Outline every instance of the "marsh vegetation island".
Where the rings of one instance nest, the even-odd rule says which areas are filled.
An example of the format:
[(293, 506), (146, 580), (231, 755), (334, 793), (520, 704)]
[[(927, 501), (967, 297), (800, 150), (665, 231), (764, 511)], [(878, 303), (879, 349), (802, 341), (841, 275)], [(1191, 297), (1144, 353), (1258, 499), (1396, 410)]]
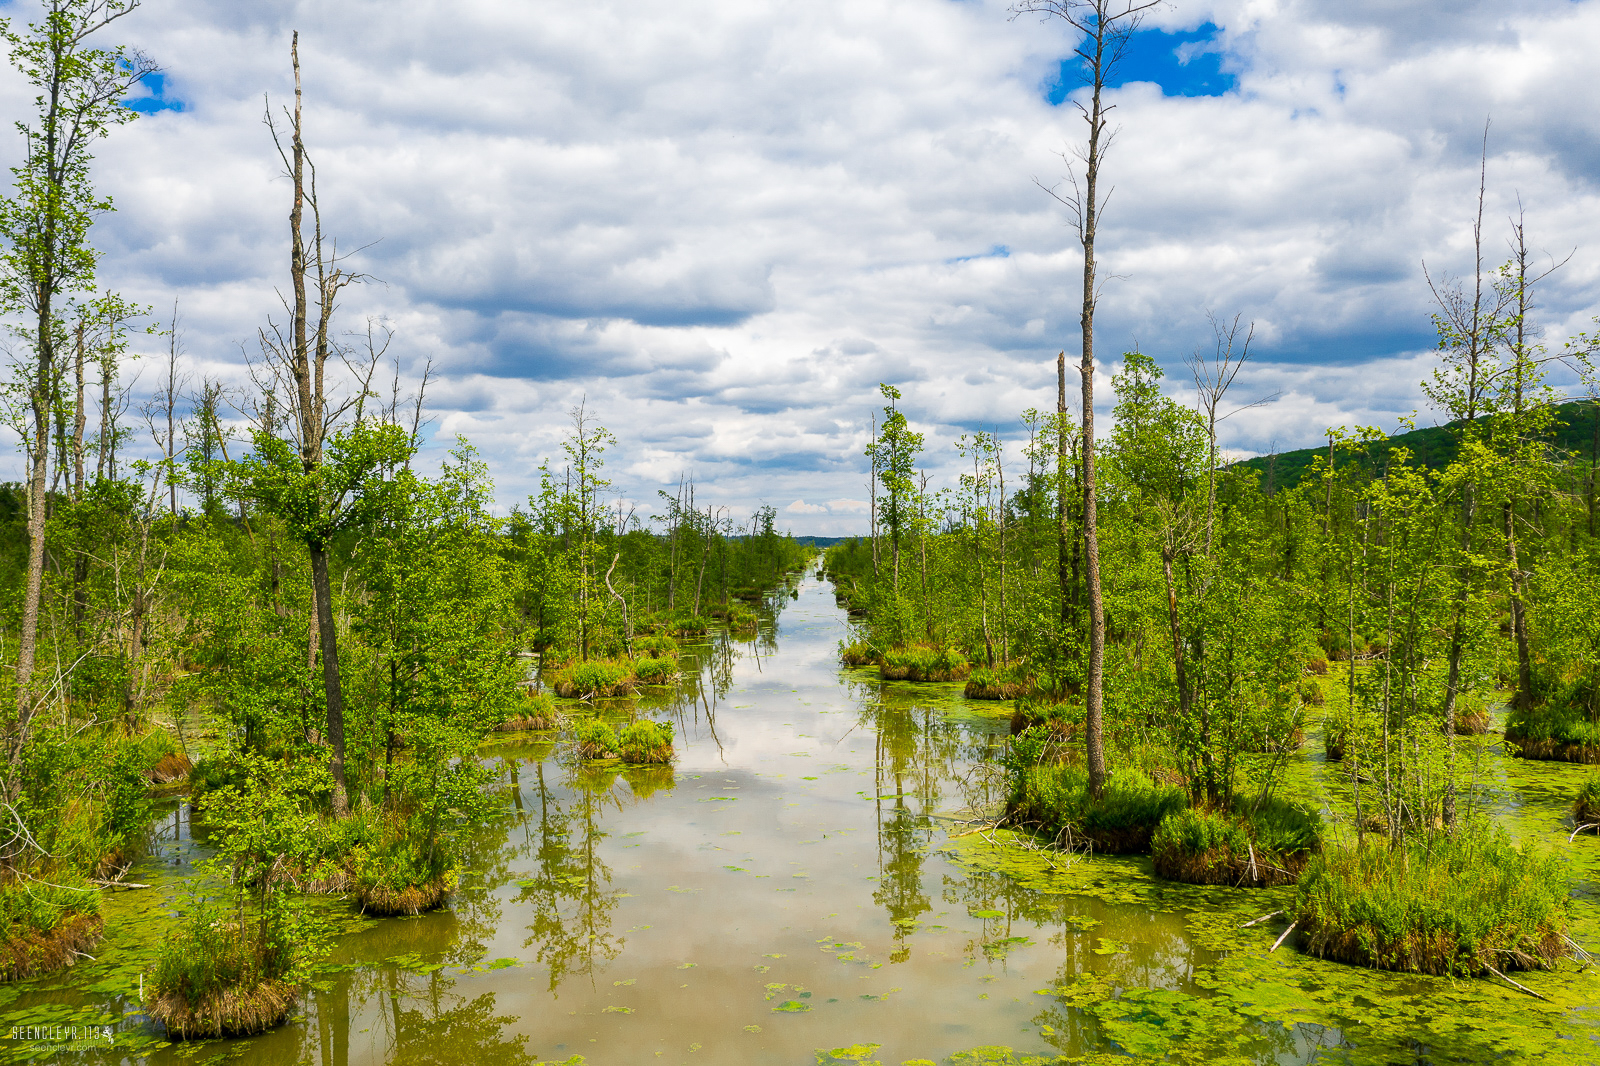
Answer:
[(2, 397), (20, 479), (0, 486), (0, 1060), (84, 1063), (835, 1063), (967, 1066), (1140, 1063), (1600, 1063), (1600, 466), (1599, 332), (1547, 342), (1539, 295), (1565, 278), (1522, 216), (1491, 217), (1486, 140), (1460, 276), (1418, 271), (1433, 306), (1425, 413), (1394, 429), (1335, 425), (1311, 448), (1241, 457), (1221, 437), (1272, 404), (1243, 386), (1260, 345), (1248, 312), (1210, 315), (1181, 385), (1152, 353), (1097, 349), (1096, 312), (1119, 291), (1096, 253), (1103, 219), (1138, 206), (1107, 197), (1119, 71), (1152, 0), (1018, 0), (1009, 14), (1069, 33), (1077, 136), (1048, 195), (1075, 242), (1072, 346), (1053, 357), (1053, 387), (1013, 420), (937, 440), (906, 374), (857, 397), (865, 449), (827, 459), (866, 499), (848, 537), (794, 536), (780, 511), (662, 466), (662, 449), (580, 393), (520, 500), (503, 504), (489, 457), (465, 435), (434, 432), (447, 364), (403, 365), (399, 326), (342, 312), (367, 275), (317, 167), (299, 33), (286, 38), (290, 94), (268, 96), (259, 148), (278, 165), (279, 312), (251, 327), (231, 377), (194, 372), (179, 323), (107, 288), (95, 227), (113, 211), (97, 162), (161, 67), (120, 35), (151, 14), (136, 0), (47, 0), (0, 23), (15, 78), (30, 87), (0, 221), (0, 299), (12, 361)]

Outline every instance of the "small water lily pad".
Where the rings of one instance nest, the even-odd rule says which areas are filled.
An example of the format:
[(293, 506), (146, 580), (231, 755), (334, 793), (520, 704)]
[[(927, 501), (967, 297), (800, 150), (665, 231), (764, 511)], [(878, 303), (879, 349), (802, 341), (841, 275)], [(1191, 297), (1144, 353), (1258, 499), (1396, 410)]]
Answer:
[(603, 1013), (631, 1014), (634, 1012), (634, 1008), (616, 1005), (610, 1005), (603, 1008)]
[(771, 1008), (772, 1012), (793, 1013), (806, 1012), (811, 1010), (811, 1006), (798, 1000), (788, 1000), (778, 1006)]

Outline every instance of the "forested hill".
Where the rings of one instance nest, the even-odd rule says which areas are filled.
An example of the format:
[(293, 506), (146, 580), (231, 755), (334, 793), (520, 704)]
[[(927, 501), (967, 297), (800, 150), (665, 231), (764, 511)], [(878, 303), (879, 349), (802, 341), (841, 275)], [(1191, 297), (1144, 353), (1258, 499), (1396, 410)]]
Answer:
[[(1369, 452), (1378, 464), (1396, 447), (1407, 448), (1416, 460), (1433, 469), (1443, 468), (1454, 458), (1460, 421), (1395, 435), (1373, 444)], [(1600, 411), (1600, 405), (1588, 400), (1566, 402), (1557, 406), (1555, 432), (1551, 435), (1552, 443), (1558, 450), (1589, 458), (1594, 444)], [(1307, 448), (1244, 460), (1234, 465), (1255, 469), (1261, 473), (1264, 488), (1269, 492), (1297, 484), (1310, 467), (1315, 456), (1327, 453), (1324, 447)]]

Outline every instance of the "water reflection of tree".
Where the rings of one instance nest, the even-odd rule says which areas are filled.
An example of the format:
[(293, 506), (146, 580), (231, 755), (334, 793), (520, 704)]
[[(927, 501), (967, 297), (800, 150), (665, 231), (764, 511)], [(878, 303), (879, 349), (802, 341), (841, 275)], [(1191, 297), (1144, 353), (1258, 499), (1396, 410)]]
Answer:
[(521, 882), (517, 902), (532, 907), (533, 917), (524, 947), (536, 947), (536, 958), (549, 969), (549, 990), (555, 992), (567, 975), (593, 975), (595, 963), (616, 958), (624, 942), (610, 933), (612, 913), (620, 898), (620, 891), (610, 889), (612, 871), (600, 858), (599, 847), (606, 834), (600, 824), (605, 807), (621, 805), (615, 789), (617, 771), (594, 771), (577, 765), (566, 768), (567, 801), (563, 804), (547, 779), (547, 760), (534, 767), (534, 798), (526, 812), (529, 828), (537, 835), (534, 843), (535, 873)]
[(441, 1063), (494, 1062), (498, 1066), (521, 1066), (538, 1061), (526, 1048), (526, 1035), (505, 1035), (503, 1030), (517, 1021), (516, 1015), (496, 1013), (496, 994), (488, 991), (470, 999), (454, 991), (455, 980), (437, 971), (421, 976), (392, 967), (340, 974), (314, 995), (315, 1026), (304, 1027), (299, 1061), (330, 1066), (349, 1066), (352, 1019), (374, 1010), (378, 1016), (356, 1039), (380, 1045), (380, 1061), (408, 1066)]
[(873, 731), (875, 738), (875, 807), (879, 861), (879, 887), (873, 901), (886, 909), (897, 943), (890, 962), (903, 962), (910, 957), (909, 939), (918, 918), (932, 908), (923, 886), (923, 865), (933, 830), (930, 814), (941, 805), (944, 785), (952, 778), (962, 754), (961, 730), (949, 723), (936, 708), (892, 701), (882, 689), (863, 703), (860, 723)]

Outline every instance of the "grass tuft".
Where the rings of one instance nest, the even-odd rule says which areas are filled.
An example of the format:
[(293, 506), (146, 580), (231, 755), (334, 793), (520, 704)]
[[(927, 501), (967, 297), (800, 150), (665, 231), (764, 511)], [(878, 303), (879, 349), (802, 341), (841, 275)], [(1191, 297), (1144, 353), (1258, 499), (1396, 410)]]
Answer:
[(1515, 847), (1502, 829), (1466, 829), (1454, 835), (1414, 839), (1392, 849), (1386, 841), (1326, 852), (1313, 858), (1300, 878), (1295, 910), (1305, 949), (1312, 955), (1377, 969), (1436, 975), (1479, 975), (1493, 967), (1500, 970), (1552, 968), (1565, 954), (1569, 882), (1561, 862), (1529, 845)]
[(592, 660), (567, 664), (556, 673), (552, 686), (562, 698), (603, 697), (624, 696), (633, 690), (637, 680), (632, 663), (625, 661)]
[(517, 707), (516, 712), (496, 727), (498, 731), (509, 732), (536, 730), (551, 730), (559, 727), (559, 718), (553, 700), (545, 693), (529, 693), (525, 701)]
[(885, 650), (879, 661), (880, 676), (886, 680), (905, 680), (917, 682), (948, 682), (965, 679), (971, 668), (964, 654), (956, 648), (941, 649), (923, 645)]
[(1213, 811), (1191, 808), (1167, 814), (1152, 838), (1151, 849), (1155, 872), (1163, 878), (1191, 884), (1266, 887), (1293, 883), (1321, 842), (1320, 816), (1302, 806), (1271, 799), (1255, 810)]

